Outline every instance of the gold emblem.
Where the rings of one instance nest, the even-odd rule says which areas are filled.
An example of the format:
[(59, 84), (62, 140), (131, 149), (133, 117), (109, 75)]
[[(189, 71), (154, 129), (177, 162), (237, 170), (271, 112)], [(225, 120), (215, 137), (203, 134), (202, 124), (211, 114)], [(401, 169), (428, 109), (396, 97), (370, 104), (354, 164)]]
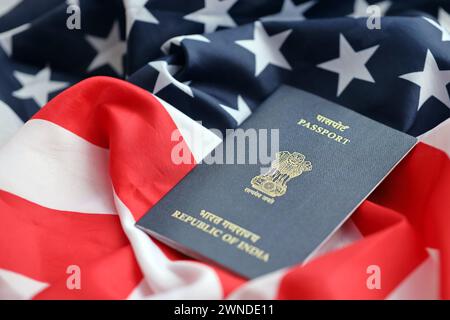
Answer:
[(290, 153), (288, 150), (276, 153), (275, 161), (272, 161), (270, 170), (264, 174), (254, 177), (251, 182), (253, 188), (266, 194), (272, 197), (276, 197), (283, 196), (287, 190), (287, 183), (292, 179), (299, 176), (304, 172), (308, 172), (312, 170), (312, 165), (310, 161), (305, 161), (306, 157), (302, 154), (297, 152)]

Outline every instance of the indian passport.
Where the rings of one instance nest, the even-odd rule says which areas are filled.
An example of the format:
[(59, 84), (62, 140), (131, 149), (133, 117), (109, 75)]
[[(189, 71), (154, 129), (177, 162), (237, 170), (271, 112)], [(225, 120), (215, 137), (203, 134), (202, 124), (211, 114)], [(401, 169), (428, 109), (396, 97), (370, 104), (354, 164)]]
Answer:
[(286, 86), (282, 86), (264, 102), (240, 128), (226, 135), (223, 141), (203, 162), (199, 164), (137, 222), (137, 226), (161, 241), (190, 256), (217, 264), (246, 278), (252, 278), (303, 262), (330, 237), (413, 147), (418, 142), (415, 138), (310, 93)]

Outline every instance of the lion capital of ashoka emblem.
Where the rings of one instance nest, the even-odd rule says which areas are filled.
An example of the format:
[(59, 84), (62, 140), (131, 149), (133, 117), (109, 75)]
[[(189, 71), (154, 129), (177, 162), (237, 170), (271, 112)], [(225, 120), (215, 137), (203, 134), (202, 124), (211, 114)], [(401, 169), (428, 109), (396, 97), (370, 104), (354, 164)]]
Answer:
[(312, 165), (310, 161), (306, 161), (306, 157), (302, 154), (297, 152), (282, 151), (277, 153), (275, 159), (271, 164), (270, 170), (264, 174), (258, 175), (251, 180), (252, 187), (257, 190), (272, 197), (276, 197), (283, 196), (287, 190), (287, 183), (294, 178), (299, 177), (303, 172), (308, 172), (312, 170)]

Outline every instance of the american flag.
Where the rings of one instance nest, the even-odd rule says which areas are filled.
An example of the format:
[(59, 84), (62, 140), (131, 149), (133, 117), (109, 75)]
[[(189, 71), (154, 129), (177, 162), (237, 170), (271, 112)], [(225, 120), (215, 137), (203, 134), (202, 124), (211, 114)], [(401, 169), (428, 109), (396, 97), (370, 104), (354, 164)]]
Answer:
[[(450, 4), (448, 0), (319, 0), (315, 1), (281, 0), (1, 0), (0, 11), (0, 299), (418, 299), (450, 299), (450, 129)], [(333, 101), (387, 125), (420, 138), (421, 142), (355, 212), (352, 217), (309, 262), (247, 281), (214, 265), (190, 259), (144, 234), (133, 224), (196, 165), (174, 165), (169, 155), (175, 143), (170, 134), (178, 128), (197, 163), (220, 141), (209, 129), (237, 128), (280, 84), (288, 84)], [(372, 289), (368, 283), (370, 265), (381, 269), (381, 286)], [(193, 131), (200, 134), (204, 148), (198, 152), (191, 138)], [(69, 20), (79, 18), (80, 28), (69, 28)], [(378, 27), (374, 19), (373, 13), (381, 14)]]

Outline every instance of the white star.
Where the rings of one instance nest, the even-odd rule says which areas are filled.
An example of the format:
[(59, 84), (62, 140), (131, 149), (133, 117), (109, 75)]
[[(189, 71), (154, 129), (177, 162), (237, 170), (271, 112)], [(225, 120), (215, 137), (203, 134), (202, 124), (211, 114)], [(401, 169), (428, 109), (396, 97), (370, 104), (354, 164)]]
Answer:
[(126, 5), (126, 14), (127, 22), (126, 20), (127, 28), (127, 35), (129, 34), (135, 22), (138, 21), (155, 24), (159, 24), (159, 22), (156, 18), (146, 7), (148, 0), (127, 0)]
[(420, 93), (418, 111), (429, 98), (434, 97), (436, 98), (450, 108), (450, 100), (447, 88), (446, 87), (449, 82), (450, 84), (450, 70), (440, 70), (435, 59), (430, 50), (428, 50), (426, 56), (425, 63), (423, 71), (415, 72), (399, 76), (401, 78), (412, 82), (420, 87)]
[(20, 4), (23, 0), (6, 0), (8, 1), (2, 0), (4, 1), (0, 1), (0, 16), (1, 18), (4, 14), (5, 15), (11, 11)]
[(315, 1), (310, 1), (296, 5), (294, 4), (292, 0), (284, 0), (284, 2), (280, 12), (264, 17), (260, 20), (266, 21), (281, 20), (281, 21), (292, 20), (305, 20), (304, 13), (317, 3)]
[(439, 23), (438, 24), (435, 20), (425, 17), (423, 17), (426, 21), (433, 25), (436, 28), (442, 32), (442, 41), (445, 42), (450, 41), (450, 15), (446, 11), (441, 8), (440, 8), (438, 12), (438, 19)]
[(120, 36), (119, 24), (115, 22), (107, 38), (101, 38), (94, 36), (87, 35), (86, 39), (97, 52), (97, 54), (90, 64), (87, 70), (89, 72), (100, 67), (104, 65), (108, 65), (119, 75), (123, 75), (123, 67), (122, 58), (126, 50), (126, 44), (123, 40), (122, 42)]
[(174, 37), (168, 40), (161, 46), (161, 50), (166, 54), (168, 54), (170, 49), (171, 45), (176, 45), (178, 46), (182, 44), (180, 43), (186, 39), (204, 42), (209, 43), (210, 41), (209, 39), (202, 35), (196, 34), (192, 34), (190, 35), (183, 35)]
[(156, 82), (154, 86), (153, 93), (155, 94), (157, 93), (169, 85), (172, 84), (190, 96), (194, 97), (192, 90), (186, 83), (182, 83), (177, 80), (172, 76), (182, 67), (174, 65), (170, 65), (165, 61), (155, 61), (148, 64), (159, 72)]
[(365, 65), (379, 47), (379, 45), (355, 52), (344, 36), (340, 33), (340, 53), (338, 58), (319, 64), (317, 67), (333, 72), (338, 73), (338, 82), (337, 97), (341, 94), (354, 78), (374, 83), (375, 82), (373, 78)]
[(12, 41), (14, 36), (26, 30), (30, 27), (30, 24), (25, 24), (10, 30), (0, 33), (0, 45), (8, 56), (11, 56), (12, 52)]
[(21, 84), (22, 88), (13, 92), (12, 95), (17, 98), (22, 99), (32, 99), (41, 107), (45, 105), (48, 101), (49, 92), (50, 93), (63, 89), (69, 85), (67, 82), (53, 81), (50, 79), (51, 75), (51, 70), (49, 66), (47, 66), (41, 70), (35, 75), (33, 75), (17, 71), (13, 72), (15, 77)]
[(243, 47), (251, 52), (255, 55), (255, 76), (257, 76), (270, 64), (286, 69), (291, 70), (291, 67), (281, 52), (280, 49), (283, 44), (292, 31), (291, 29), (279, 33), (271, 36), (268, 35), (261, 22), (257, 21), (254, 25), (254, 40), (244, 40), (236, 41), (236, 44)]
[(384, 14), (388, 11), (392, 4), (391, 1), (384, 1), (376, 3), (371, 5), (369, 4), (364, 0), (355, 0), (354, 6), (353, 13), (348, 16), (350, 16), (356, 18), (362, 17), (366, 17), (369, 15), (367, 11), (367, 9), (371, 6), (375, 5), (379, 7), (381, 15), (386, 15)]
[(237, 110), (221, 104), (219, 105), (236, 120), (238, 126), (244, 122), (244, 120), (248, 118), (251, 114), (251, 110), (248, 106), (244, 99), (239, 95), (238, 94), (237, 103)]
[(226, 27), (235, 27), (236, 25), (235, 21), (231, 17), (228, 12), (231, 8), (238, 0), (205, 0), (205, 7), (197, 11), (191, 13), (185, 16), (184, 15), (184, 19), (204, 24), (205, 28), (205, 33), (214, 32), (219, 26)]

